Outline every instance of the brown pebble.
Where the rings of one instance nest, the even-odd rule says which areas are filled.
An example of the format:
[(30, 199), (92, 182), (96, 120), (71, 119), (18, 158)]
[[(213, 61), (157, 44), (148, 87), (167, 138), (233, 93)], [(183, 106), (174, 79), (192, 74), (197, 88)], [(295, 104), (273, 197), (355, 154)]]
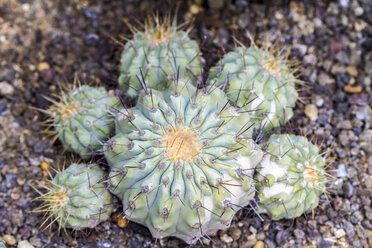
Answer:
[(45, 162), (41, 162), (40, 166), (43, 171), (48, 171), (49, 165), (49, 163), (48, 163), (44, 161)]
[(349, 75), (353, 77), (357, 77), (358, 76), (358, 72), (356, 68), (352, 66), (348, 66), (347, 68), (346, 66), (346, 71)]
[(42, 63), (38, 64), (37, 69), (39, 69), (37, 70), (41, 72), (42, 71), (50, 68), (50, 65), (49, 64), (45, 62), (40, 62)]
[(197, 14), (201, 11), (201, 7), (195, 4), (192, 4), (190, 7), (189, 12), (190, 10), (191, 14), (195, 15)]
[(362, 91), (362, 87), (360, 86), (355, 86), (347, 85), (345, 86), (344, 87), (344, 91), (348, 93), (360, 93)]
[(317, 107), (313, 104), (308, 104), (310, 105), (306, 105), (305, 109), (305, 113), (308, 118), (312, 121), (316, 121), (318, 117), (318, 111)]
[(128, 219), (127, 219), (123, 217), (122, 217), (118, 219), (117, 222), (118, 226), (121, 228), (125, 228), (128, 224)]
[(264, 248), (264, 242), (262, 241), (257, 241), (254, 246), (254, 248)]
[(128, 224), (128, 220), (129, 219), (125, 218), (125, 215), (120, 213), (114, 213), (113, 218), (113, 220), (117, 222), (118, 226), (121, 228), (125, 228)]
[(5, 235), (1, 238), (9, 245), (15, 245), (16, 243), (16, 239), (11, 235)]

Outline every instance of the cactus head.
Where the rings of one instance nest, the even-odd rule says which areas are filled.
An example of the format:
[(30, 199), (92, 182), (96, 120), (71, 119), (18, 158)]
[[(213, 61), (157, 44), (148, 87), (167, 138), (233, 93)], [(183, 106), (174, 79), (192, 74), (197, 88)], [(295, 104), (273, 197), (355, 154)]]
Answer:
[(121, 61), (119, 83), (124, 90), (132, 97), (137, 97), (139, 92), (145, 84), (154, 89), (161, 90), (166, 89), (173, 80), (180, 79), (191, 80), (197, 82), (195, 79), (201, 75), (202, 71), (202, 60), (197, 42), (188, 38), (188, 31), (181, 31), (176, 24), (175, 20), (171, 21), (169, 17), (165, 17), (163, 21), (155, 16), (147, 21), (144, 31), (139, 31), (133, 28), (133, 38), (127, 42), (121, 56)]
[(48, 226), (54, 222), (58, 222), (59, 228), (71, 228), (76, 230), (80, 230), (86, 228), (92, 228), (98, 225), (99, 223), (108, 219), (113, 209), (112, 199), (111, 195), (108, 191), (106, 185), (100, 181), (105, 177), (105, 173), (95, 164), (85, 164), (72, 164), (66, 169), (58, 173), (45, 187), (48, 191), (35, 199), (40, 200), (44, 203), (35, 212), (44, 212), (47, 217), (46, 221), (51, 220), (51, 222)]
[(114, 128), (114, 117), (110, 114), (111, 108), (117, 106), (119, 101), (116, 97), (111, 95), (102, 87), (97, 88), (84, 85), (75, 87), (67, 93), (62, 92), (59, 102), (46, 98), (54, 103), (46, 112), (50, 117), (49, 121), (57, 133), (56, 138), (58, 137), (66, 150), (70, 150), (79, 154), (84, 158), (88, 158), (97, 150), (101, 149), (103, 143), (107, 140), (110, 133)]
[(251, 126), (249, 115), (240, 113), (229, 104), (224, 92), (215, 88), (201, 90), (188, 83), (178, 81), (167, 91), (148, 90), (141, 92), (137, 106), (126, 113), (119, 113), (115, 136), (106, 145), (111, 148), (105, 152), (105, 156), (111, 167), (110, 177), (111, 183), (111, 191), (122, 200), (124, 211), (128, 219), (146, 225), (155, 237), (175, 236), (189, 243), (193, 243), (201, 237), (205, 237), (214, 232), (228, 227), (235, 212), (247, 205), (254, 195), (254, 184), (252, 178), (255, 166), (261, 158), (261, 152), (254, 144), (251, 138)]
[(295, 86), (297, 80), (293, 74), (294, 70), (290, 69), (290, 65), (287, 61), (288, 53), (280, 55), (272, 48), (266, 44), (262, 49), (254, 44), (250, 47), (245, 47), (241, 46), (226, 54), (215, 67), (211, 68), (208, 80), (210, 84), (214, 84), (219, 85), (224, 88), (227, 94), (228, 98), (238, 106), (252, 113), (252, 118), (256, 117), (256, 122), (268, 130), (281, 124), (285, 124), (293, 115), (292, 109), (295, 105), (298, 95)]
[(267, 149), (270, 153), (264, 156), (261, 164), (261, 168), (256, 177), (258, 182), (259, 200), (260, 211), (269, 213), (274, 220), (285, 218), (292, 218), (300, 216), (305, 212), (314, 209), (318, 204), (320, 195), (326, 191), (326, 184), (328, 180), (327, 174), (325, 170), (325, 159), (319, 152), (319, 148), (307, 140), (305, 136), (283, 135), (272, 135), (269, 140)]

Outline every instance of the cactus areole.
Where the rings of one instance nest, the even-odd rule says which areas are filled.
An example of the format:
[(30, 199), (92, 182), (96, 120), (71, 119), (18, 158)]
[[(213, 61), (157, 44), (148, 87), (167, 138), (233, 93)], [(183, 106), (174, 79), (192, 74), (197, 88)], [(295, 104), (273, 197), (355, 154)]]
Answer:
[(201, 237), (206, 237), (218, 230), (228, 227), (236, 211), (247, 205), (254, 195), (255, 190), (252, 178), (254, 166), (261, 160), (261, 154), (251, 139), (251, 123), (248, 114), (241, 114), (229, 104), (224, 92), (215, 88), (200, 90), (188, 83), (179, 80), (167, 91), (145, 90), (141, 92), (138, 105), (125, 113), (118, 113), (116, 127), (116, 135), (107, 143), (108, 151), (104, 154), (111, 167), (111, 192), (122, 200), (124, 212), (129, 219), (147, 226), (155, 237), (175, 236), (189, 243), (194, 243)]

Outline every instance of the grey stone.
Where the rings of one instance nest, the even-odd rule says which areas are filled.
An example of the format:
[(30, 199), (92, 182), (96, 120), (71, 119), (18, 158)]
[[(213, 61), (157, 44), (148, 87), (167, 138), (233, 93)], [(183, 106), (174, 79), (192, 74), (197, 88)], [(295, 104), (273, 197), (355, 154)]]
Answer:
[(348, 175), (346, 169), (345, 164), (339, 164), (337, 170), (337, 177), (340, 178), (348, 177)]

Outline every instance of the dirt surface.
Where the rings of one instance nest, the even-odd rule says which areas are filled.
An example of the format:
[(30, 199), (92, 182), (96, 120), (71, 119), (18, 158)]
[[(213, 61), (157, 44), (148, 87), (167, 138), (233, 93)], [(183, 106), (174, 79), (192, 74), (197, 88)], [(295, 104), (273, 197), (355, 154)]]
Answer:
[(213, 241), (203, 240), (206, 247), (332, 247), (372, 247), (372, 210), (371, 206), (372, 186), (372, 94), (371, 87), (372, 65), (372, 4), (369, 0), (309, 1), (226, 1), (222, 10), (211, 9), (201, 0), (178, 2), (174, 1), (92, 0), (0, 0), (0, 234), (10, 247), (85, 247), (185, 247), (186, 243), (174, 238), (161, 239), (157, 244), (145, 227), (132, 223), (121, 229), (113, 219), (100, 224), (96, 229), (81, 232), (53, 233), (54, 229), (39, 230), (43, 217), (31, 211), (41, 203), (31, 200), (38, 195), (31, 186), (48, 178), (40, 167), (41, 162), (48, 161), (54, 167), (72, 154), (61, 154), (62, 148), (58, 142), (49, 148), (50, 139), (42, 135), (44, 116), (33, 108), (45, 109), (50, 104), (41, 96), (59, 93), (58, 84), (67, 84), (72, 82), (76, 73), (82, 81), (101, 84), (120, 93), (117, 86), (118, 68), (122, 46), (117, 40), (126, 41), (119, 37), (131, 37), (126, 21), (136, 26), (155, 10), (161, 15), (177, 8), (179, 22), (194, 20), (190, 36), (199, 42), (206, 62), (206, 70), (227, 52), (234, 48), (234, 37), (248, 45), (250, 33), (258, 40), (268, 36), (275, 38), (279, 43), (292, 48), (291, 58), (302, 63), (299, 69), (301, 77), (311, 87), (301, 88), (302, 101), (298, 101), (295, 110), (295, 116), (283, 130), (292, 133), (304, 133), (328, 147), (333, 147), (331, 154), (336, 160), (328, 167), (335, 180), (331, 183), (328, 198), (323, 194), (319, 207), (315, 209), (314, 216), (306, 215), (293, 220), (273, 221), (264, 215), (264, 221), (245, 209), (237, 213), (230, 228), (213, 236)]

